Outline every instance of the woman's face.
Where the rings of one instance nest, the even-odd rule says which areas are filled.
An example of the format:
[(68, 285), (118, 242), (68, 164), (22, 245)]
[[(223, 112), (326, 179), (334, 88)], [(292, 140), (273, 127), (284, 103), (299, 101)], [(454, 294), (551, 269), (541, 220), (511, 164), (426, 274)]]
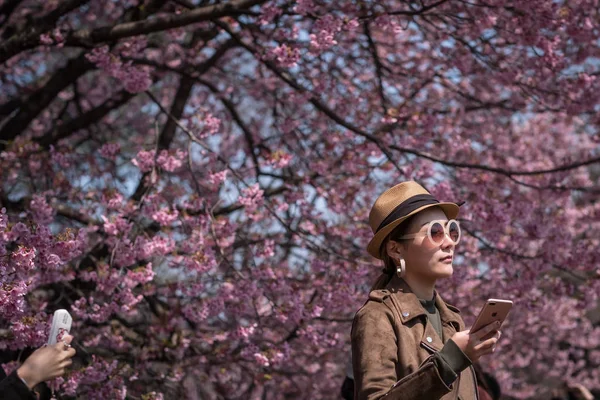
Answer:
[(419, 213), (414, 216), (404, 234), (420, 233), (415, 238), (402, 240), (392, 245), (392, 251), (396, 251), (406, 261), (406, 274), (418, 279), (426, 281), (434, 281), (437, 279), (449, 277), (453, 274), (452, 264), (454, 255), (455, 245), (446, 234), (442, 243), (435, 245), (428, 237), (427, 232), (429, 221), (442, 221), (443, 225), (448, 219), (442, 210), (437, 207), (432, 207)]

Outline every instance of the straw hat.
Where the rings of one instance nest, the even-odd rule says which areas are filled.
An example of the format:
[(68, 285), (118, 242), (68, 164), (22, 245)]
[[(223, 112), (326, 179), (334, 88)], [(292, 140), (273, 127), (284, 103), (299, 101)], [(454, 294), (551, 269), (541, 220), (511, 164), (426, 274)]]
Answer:
[(454, 219), (458, 215), (459, 209), (459, 204), (448, 202), (440, 202), (436, 199), (424, 188), (416, 182), (412, 181), (407, 181), (396, 185), (382, 193), (375, 202), (369, 214), (369, 223), (374, 235), (367, 247), (367, 251), (376, 258), (381, 259), (380, 248), (384, 240), (398, 225), (411, 216), (416, 214), (421, 211), (431, 207), (440, 207), (449, 219)]

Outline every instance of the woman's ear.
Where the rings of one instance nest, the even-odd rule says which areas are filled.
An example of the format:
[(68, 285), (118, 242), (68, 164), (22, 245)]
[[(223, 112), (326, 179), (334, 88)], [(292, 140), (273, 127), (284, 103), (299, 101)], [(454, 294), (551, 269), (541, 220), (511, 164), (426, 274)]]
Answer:
[(389, 257), (395, 260), (402, 258), (401, 244), (395, 241), (391, 240), (389, 240), (386, 245), (386, 250)]

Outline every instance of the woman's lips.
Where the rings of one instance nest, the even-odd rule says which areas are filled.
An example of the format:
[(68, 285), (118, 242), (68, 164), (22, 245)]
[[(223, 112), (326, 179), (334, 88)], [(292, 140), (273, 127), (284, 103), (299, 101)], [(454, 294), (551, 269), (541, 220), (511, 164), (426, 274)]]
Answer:
[(439, 260), (442, 262), (447, 263), (452, 263), (453, 257), (451, 256), (447, 256)]

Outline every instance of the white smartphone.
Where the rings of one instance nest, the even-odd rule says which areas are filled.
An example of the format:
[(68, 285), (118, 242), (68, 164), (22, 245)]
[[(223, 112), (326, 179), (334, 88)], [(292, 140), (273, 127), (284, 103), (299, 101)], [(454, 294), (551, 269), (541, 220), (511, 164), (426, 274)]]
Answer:
[[(481, 310), (475, 322), (471, 328), (469, 333), (473, 333), (495, 321), (500, 321), (500, 327), (507, 317), (513, 305), (512, 300), (492, 299), (488, 299)], [(493, 334), (491, 334), (481, 339), (484, 340), (493, 336)]]
[(63, 336), (70, 333), (72, 322), (72, 318), (66, 309), (60, 309), (55, 311), (53, 316), (52, 323), (48, 340), (48, 345), (53, 345), (62, 340)]

